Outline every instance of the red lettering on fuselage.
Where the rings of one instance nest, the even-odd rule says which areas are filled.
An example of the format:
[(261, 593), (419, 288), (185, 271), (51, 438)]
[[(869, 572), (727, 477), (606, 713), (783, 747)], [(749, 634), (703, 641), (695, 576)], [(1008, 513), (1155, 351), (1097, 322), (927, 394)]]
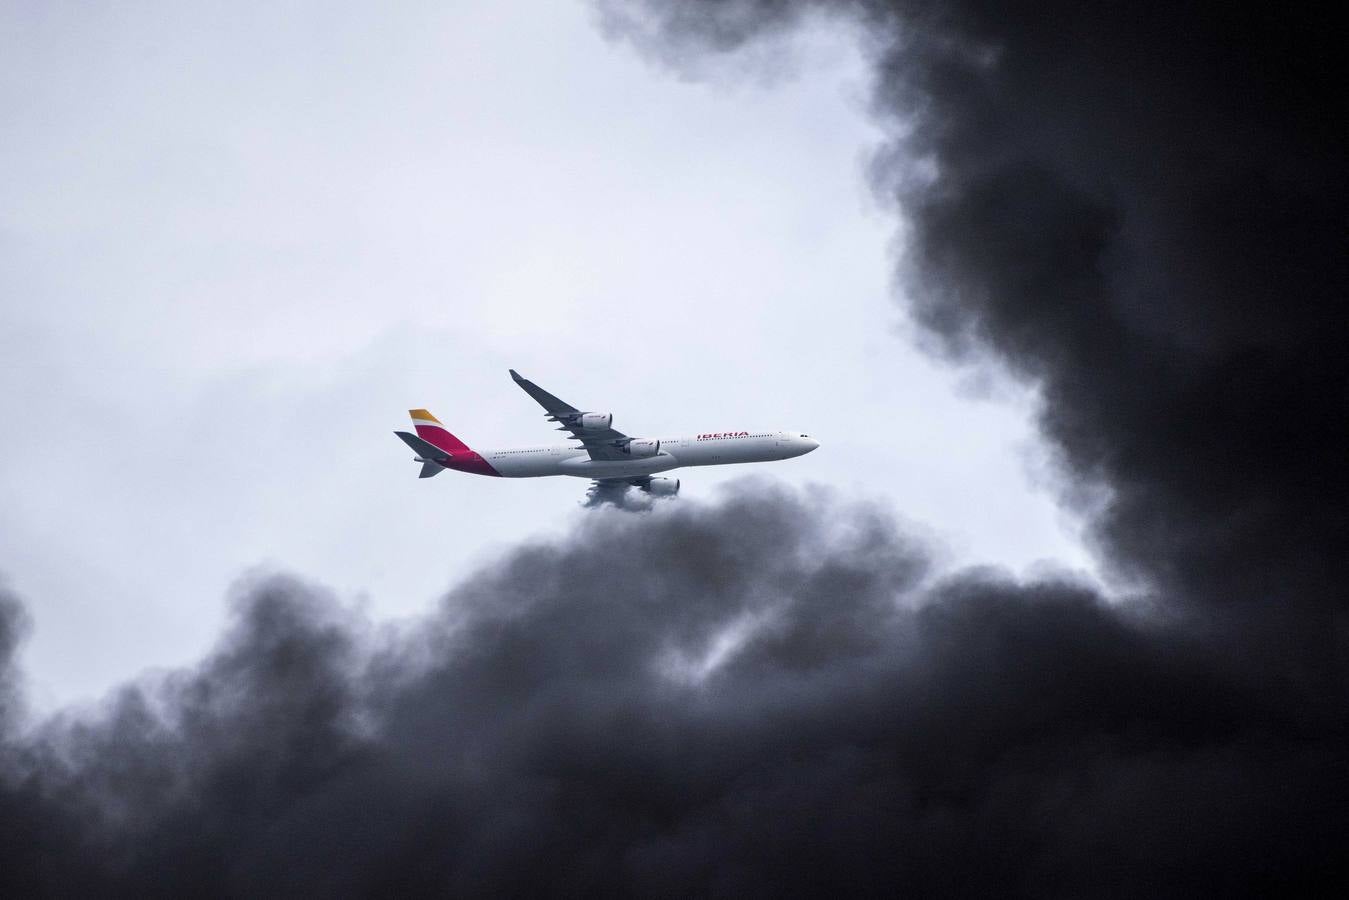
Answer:
[(738, 432), (709, 433), (697, 435), (697, 440), (718, 439), (736, 438), (743, 437), (748, 437), (749, 433), (746, 431)]

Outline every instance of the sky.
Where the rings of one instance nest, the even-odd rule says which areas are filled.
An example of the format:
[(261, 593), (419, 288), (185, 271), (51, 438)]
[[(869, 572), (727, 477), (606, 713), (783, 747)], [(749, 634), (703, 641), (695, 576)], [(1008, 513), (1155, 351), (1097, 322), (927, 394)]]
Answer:
[[(3, 475), (0, 484), (0, 894), (19, 896), (507, 895), (1342, 896), (1349, 881), (1349, 580), (1345, 208), (1341, 28), (1312, 6), (917, 0), (600, 0), (593, 6), (399, 7), (397, 14), (319, 5), (5, 6), (0, 53)], [(818, 452), (755, 472), (686, 472), (682, 497), (645, 511), (579, 508), (584, 482), (441, 478), (423, 482), (393, 434), (409, 407), (430, 407), (470, 444), (533, 444), (550, 434), (508, 366), (634, 435), (789, 427), (820, 438)]]
[[(4, 5), (0, 75), (5, 137), (0, 144), (0, 333), (6, 461), (0, 472), (0, 574), (27, 602), (34, 629), (22, 652), (29, 698), (39, 709), (89, 701), (138, 672), (195, 661), (219, 634), (236, 579), (263, 571), (310, 576), (383, 620), (425, 613), (461, 577), (529, 536), (564, 534), (586, 516), (580, 479), (500, 481), (453, 475), (423, 482), (395, 437), (409, 407), (428, 407), (471, 446), (534, 445), (555, 437), (532, 402), (507, 378), (511, 366), (579, 407), (612, 413), (628, 434), (677, 435), (730, 427), (803, 429), (823, 441), (820, 452), (761, 470), (773, 479), (886, 502), (929, 540), (945, 568), (975, 561), (1024, 573), (1049, 565), (1091, 572), (1076, 514), (1058, 505), (1056, 468), (1033, 426), (1034, 390), (981, 367), (953, 366), (922, 350), (895, 292), (896, 208), (873, 193), (867, 165), (895, 125), (870, 115), (872, 76), (852, 24), (818, 21), (757, 56), (669, 69), (606, 33), (587, 4), (404, 4), (396, 15), (357, 5), (284, 4)], [(683, 497), (711, 498), (744, 467), (684, 472)]]

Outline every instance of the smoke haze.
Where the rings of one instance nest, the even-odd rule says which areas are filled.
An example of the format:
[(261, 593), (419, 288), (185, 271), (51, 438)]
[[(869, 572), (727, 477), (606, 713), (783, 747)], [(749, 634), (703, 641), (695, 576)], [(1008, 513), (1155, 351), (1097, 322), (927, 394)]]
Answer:
[(683, 501), (636, 514), (603, 509), (568, 537), (514, 548), (449, 591), (438, 614), (404, 631), (376, 627), (309, 584), (277, 577), (240, 583), (231, 628), (203, 663), (124, 687), (99, 708), (27, 723), (11, 658), (27, 621), (17, 598), (0, 597), (0, 881), (10, 893), (498, 892), (705, 894), (904, 891), (1049, 896), (1304, 892), (1345, 884), (1347, 778), (1346, 449), (1344, 160), (1334, 27), (1292, 15), (1042, 4), (1026, 18), (1004, 4), (653, 3), (605, 7), (607, 27), (675, 63), (755, 45), (827, 8), (856, 18), (876, 63), (875, 111), (897, 135), (872, 166), (906, 222), (901, 276), (933, 347), (959, 364), (999, 366), (1040, 386), (1040, 430), (1060, 456), (1064, 502), (1090, 503), (1101, 558), (1139, 588), (1130, 600), (1107, 599), (1066, 574), (1020, 582), (991, 569), (934, 577), (930, 549), (881, 508), (746, 480), (713, 504)]

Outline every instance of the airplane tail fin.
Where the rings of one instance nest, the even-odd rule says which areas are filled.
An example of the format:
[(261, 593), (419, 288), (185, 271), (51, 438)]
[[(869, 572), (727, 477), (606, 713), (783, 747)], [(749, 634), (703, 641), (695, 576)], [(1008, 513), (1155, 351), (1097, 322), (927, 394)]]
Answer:
[(442, 451), (451, 454), (468, 452), (470, 448), (446, 429), (441, 422), (426, 409), (414, 409), (409, 411), (418, 437)]
[[(416, 462), (432, 463), (442, 467), (475, 474), (500, 477), (501, 473), (495, 470), (488, 461), (449, 432), (429, 411), (422, 409), (410, 410), (417, 435), (398, 431), (397, 436), (416, 452)], [(431, 477), (437, 472), (424, 466), (420, 477)]]

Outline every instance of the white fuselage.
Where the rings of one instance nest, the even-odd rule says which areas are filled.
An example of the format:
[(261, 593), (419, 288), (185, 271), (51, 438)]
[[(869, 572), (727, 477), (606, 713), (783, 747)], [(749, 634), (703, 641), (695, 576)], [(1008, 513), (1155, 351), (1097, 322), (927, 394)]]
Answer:
[(533, 477), (565, 475), (594, 479), (630, 477), (655, 474), (686, 466), (701, 466), (776, 461), (803, 455), (817, 448), (819, 443), (804, 434), (792, 432), (707, 432), (690, 437), (661, 438), (657, 455), (639, 459), (593, 460), (585, 449), (569, 445), (560, 445), (483, 451), (481, 455), (501, 477)]

